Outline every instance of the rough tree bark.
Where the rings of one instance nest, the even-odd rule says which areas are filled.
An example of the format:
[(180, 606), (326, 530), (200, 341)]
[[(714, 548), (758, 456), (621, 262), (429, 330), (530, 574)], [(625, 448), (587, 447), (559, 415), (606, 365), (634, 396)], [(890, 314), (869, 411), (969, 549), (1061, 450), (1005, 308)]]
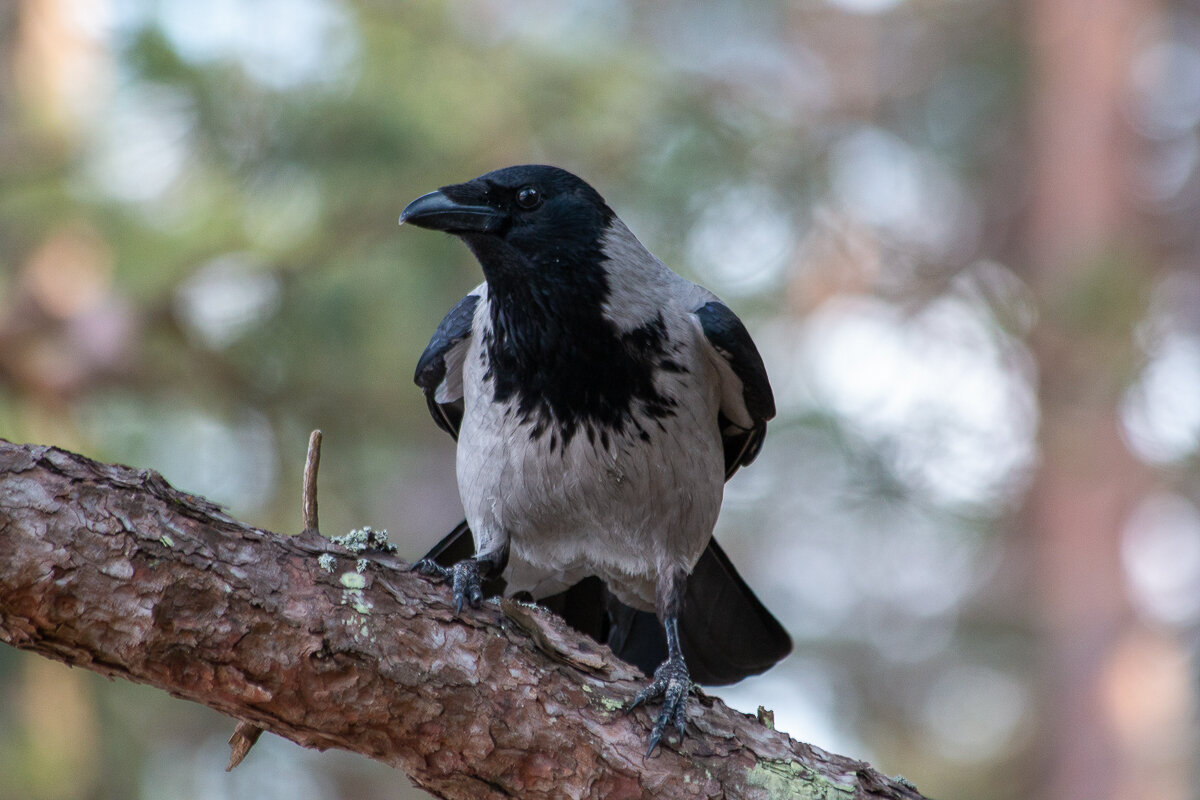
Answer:
[(690, 702), (689, 736), (651, 759), (641, 758), (651, 719), (643, 709), (624, 716), (618, 709), (643, 683), (636, 671), (542, 610), (505, 601), (454, 616), (446, 589), (407, 571), (393, 556), (361, 557), (311, 533), (290, 537), (246, 526), (203, 499), (175, 490), (154, 472), (96, 462), (55, 448), (0, 442), (0, 641), (103, 674), (146, 683), (253, 723), (306, 747), (350, 749), (401, 769), (418, 785), (443, 798), (786, 798), (922, 798), (906, 780), (886, 778), (862, 762), (822, 752), (702, 695)]

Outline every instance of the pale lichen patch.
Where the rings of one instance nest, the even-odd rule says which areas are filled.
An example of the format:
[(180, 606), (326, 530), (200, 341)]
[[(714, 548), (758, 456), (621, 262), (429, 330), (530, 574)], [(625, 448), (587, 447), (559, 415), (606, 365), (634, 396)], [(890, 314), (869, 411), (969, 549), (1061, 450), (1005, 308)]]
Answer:
[(360, 529), (355, 529), (342, 536), (331, 537), (331, 541), (356, 553), (361, 553), (369, 550), (390, 553), (396, 553), (397, 547), (388, 541), (388, 532), (384, 530), (376, 531), (368, 525)]
[(357, 572), (348, 572), (341, 573), (340, 579), (340, 583), (349, 590), (362, 590), (366, 585), (366, 580), (363, 575)]
[(362, 590), (366, 585), (366, 578), (361, 574), (355, 571), (347, 571), (340, 574), (339, 581), (344, 588), (341, 600), (342, 604), (351, 606), (359, 613), (365, 615), (370, 614), (373, 609), (373, 604), (366, 596)]
[(607, 712), (612, 713), (618, 712), (624, 710), (626, 704), (622, 701), (599, 693), (592, 687), (585, 683), (581, 687), (582, 691), (590, 697), (592, 703)]
[(767, 760), (758, 762), (747, 774), (746, 783), (766, 790), (768, 800), (848, 800), (855, 796), (855, 787), (835, 782), (795, 761), (787, 760)]

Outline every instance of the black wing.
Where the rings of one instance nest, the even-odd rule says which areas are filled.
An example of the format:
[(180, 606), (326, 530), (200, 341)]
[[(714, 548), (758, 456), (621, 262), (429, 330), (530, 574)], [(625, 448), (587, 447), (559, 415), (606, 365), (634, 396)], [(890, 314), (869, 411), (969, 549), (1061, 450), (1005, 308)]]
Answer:
[(725, 460), (725, 476), (727, 481), (740, 466), (749, 465), (757, 456), (761, 448), (768, 420), (774, 417), (776, 411), (773, 395), (762, 358), (744, 325), (730, 309), (718, 301), (710, 301), (695, 311), (702, 330), (715, 355), (722, 377), (721, 405), (717, 420), (723, 437)]
[(462, 298), (442, 320), (417, 364), (414, 381), (424, 392), (433, 420), (456, 440), (463, 415), (462, 364), (469, 343), (475, 311), (481, 296), (473, 293)]

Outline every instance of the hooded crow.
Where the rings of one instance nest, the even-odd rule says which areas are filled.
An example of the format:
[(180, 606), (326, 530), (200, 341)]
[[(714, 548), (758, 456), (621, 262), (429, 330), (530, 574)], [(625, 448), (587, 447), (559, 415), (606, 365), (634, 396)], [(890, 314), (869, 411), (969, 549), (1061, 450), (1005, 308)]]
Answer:
[(399, 222), (452, 233), (469, 246), (486, 278), (445, 316), (418, 362), (415, 375), (435, 422), (457, 440), (457, 481), (467, 517), (415, 567), (450, 581), (456, 606), (479, 605), (486, 590), (531, 596), (560, 611), (569, 621), (654, 677), (627, 707), (664, 697), (649, 739), (648, 757), (671, 725), (683, 736), (691, 680), (722, 685), (762, 672), (790, 652), (790, 637), (750, 590), (712, 536), (726, 480), (757, 456), (775, 405), (763, 362), (742, 321), (712, 293), (674, 273), (647, 250), (591, 186), (571, 173), (551, 166), (529, 165), (502, 169), (419, 197), (405, 208)]

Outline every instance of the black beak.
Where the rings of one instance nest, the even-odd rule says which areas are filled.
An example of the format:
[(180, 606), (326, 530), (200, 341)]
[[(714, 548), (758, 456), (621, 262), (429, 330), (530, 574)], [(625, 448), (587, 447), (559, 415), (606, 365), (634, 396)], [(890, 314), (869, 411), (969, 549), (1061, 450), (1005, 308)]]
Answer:
[(502, 223), (504, 219), (502, 212), (483, 204), (476, 205), (459, 203), (451, 199), (439, 189), (422, 196), (411, 202), (404, 210), (399, 219), (400, 224), (409, 223), (424, 228), (443, 231), (454, 234), (471, 233), (489, 233), (495, 231)]

